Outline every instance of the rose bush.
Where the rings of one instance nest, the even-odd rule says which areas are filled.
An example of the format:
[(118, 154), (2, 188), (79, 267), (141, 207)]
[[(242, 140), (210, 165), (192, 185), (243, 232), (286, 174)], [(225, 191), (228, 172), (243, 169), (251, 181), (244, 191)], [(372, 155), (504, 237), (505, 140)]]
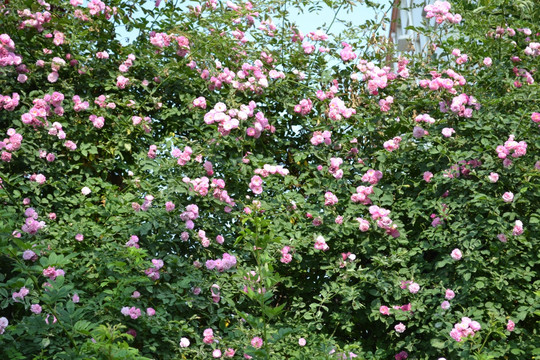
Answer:
[[(9, 359), (200, 359), (223, 358), (282, 359), (295, 358), (338, 359), (529, 358), (540, 353), (538, 328), (540, 161), (540, 93), (536, 79), (540, 58), (540, 9), (530, 1), (435, 2), (425, 8), (425, 26), (412, 29), (428, 38), (427, 48), (399, 55), (382, 33), (387, 19), (349, 27), (342, 35), (331, 36), (331, 26), (303, 35), (293, 23), (286, 2), (262, 1), (239, 3), (210, 1), (188, 7), (157, 1), (149, 7), (138, 1), (24, 0), (0, 3), (0, 125), (5, 137), (0, 143), (0, 218), (0, 347)], [(118, 26), (138, 31), (136, 39), (126, 45), (116, 38)], [(339, 13), (353, 6), (346, 1), (327, 1)], [(382, 14), (391, 7), (368, 3)]]

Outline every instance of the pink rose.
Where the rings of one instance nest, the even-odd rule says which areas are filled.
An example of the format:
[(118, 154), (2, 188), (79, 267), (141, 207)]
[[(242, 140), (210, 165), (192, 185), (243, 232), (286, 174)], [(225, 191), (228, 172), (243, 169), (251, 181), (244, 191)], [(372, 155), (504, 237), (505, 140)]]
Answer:
[(507, 325), (507, 330), (511, 332), (512, 331), (514, 331), (515, 327), (515, 323), (511, 320), (509, 318)]
[(450, 303), (447, 301), (443, 301), (441, 304), (441, 308), (444, 310), (446, 310), (450, 308)]
[(395, 328), (395, 331), (399, 333), (403, 333), (406, 329), (406, 326), (400, 322), (399, 324), (395, 325), (394, 330)]
[(488, 177), (490, 181), (490, 182), (495, 183), (498, 181), (499, 177), (500, 176), (496, 173), (492, 172)]
[(508, 203), (512, 202), (514, 198), (514, 194), (511, 192), (505, 192), (502, 197), (503, 201), (507, 202)]
[(251, 345), (255, 348), (261, 348), (263, 344), (263, 340), (259, 337), (254, 337), (251, 341)]
[(462, 257), (462, 252), (458, 249), (457, 248), (452, 251), (451, 256), (455, 261), (456, 259), (456, 261), (461, 259)]
[(443, 128), (442, 131), (442, 135), (445, 137), (451, 137), (455, 132), (456, 131), (452, 128)]
[(516, 236), (521, 235), (523, 232), (523, 224), (520, 220), (516, 220), (515, 223), (515, 225), (513, 229), (513, 235)]
[(409, 288), (410, 293), (416, 294), (420, 289), (420, 288), (419, 284), (412, 282), (414, 283), (410, 284), (408, 290)]

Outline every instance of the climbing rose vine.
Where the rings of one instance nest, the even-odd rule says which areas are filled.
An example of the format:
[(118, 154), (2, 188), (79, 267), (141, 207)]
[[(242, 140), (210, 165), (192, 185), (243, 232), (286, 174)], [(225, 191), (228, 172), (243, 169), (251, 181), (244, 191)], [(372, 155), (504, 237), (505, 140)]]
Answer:
[(205, 2), (101, 0), (0, 1), (0, 350), (9, 359), (478, 359), (528, 359), (539, 355), (540, 153), (540, 97), (538, 73), (540, 58), (540, 8), (531, 1), (436, 1), (413, 10), (426, 16), (410, 32), (424, 44), (395, 47), (386, 34), (393, 1), (363, 4), (376, 14), (368, 22), (347, 24), (337, 35), (335, 25), (357, 2), (336, 0), (325, 1), (337, 17), (326, 26), (302, 31), (294, 23), (294, 14), (308, 2), (209, 0)]

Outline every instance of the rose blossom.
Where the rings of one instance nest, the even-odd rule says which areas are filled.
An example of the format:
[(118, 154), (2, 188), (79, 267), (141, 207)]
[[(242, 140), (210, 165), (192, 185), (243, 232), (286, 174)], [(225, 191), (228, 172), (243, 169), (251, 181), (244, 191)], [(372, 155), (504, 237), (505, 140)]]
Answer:
[(455, 261), (456, 259), (456, 261), (461, 259), (462, 257), (462, 252), (458, 249), (457, 248), (452, 251), (451, 256)]
[(509, 318), (507, 325), (507, 330), (511, 332), (512, 331), (514, 331), (515, 327), (515, 323), (511, 320)]
[(259, 337), (254, 337), (251, 341), (251, 345), (255, 348), (261, 348), (263, 344), (263, 340)]
[(179, 344), (180, 346), (180, 347), (184, 348), (189, 347), (190, 343), (190, 342), (187, 338), (183, 337), (182, 337)]
[(502, 197), (503, 201), (507, 202), (508, 203), (512, 202), (514, 198), (514, 194), (511, 192), (505, 192)]
[(399, 333), (403, 333), (406, 329), (406, 326), (400, 322), (399, 324), (395, 325), (394, 330), (395, 328), (395, 331)]
[(408, 288), (410, 292), (411, 293), (415, 294), (420, 290), (420, 286), (416, 283), (412, 282), (414, 283), (410, 284)]
[(489, 176), (488, 177), (490, 181), (490, 182), (495, 183), (498, 181), (499, 177), (499, 175), (497, 173), (491, 172)]
[(450, 308), (450, 304), (449, 302), (445, 300), (445, 302), (444, 300), (441, 304), (441, 308), (445, 310), (449, 309)]

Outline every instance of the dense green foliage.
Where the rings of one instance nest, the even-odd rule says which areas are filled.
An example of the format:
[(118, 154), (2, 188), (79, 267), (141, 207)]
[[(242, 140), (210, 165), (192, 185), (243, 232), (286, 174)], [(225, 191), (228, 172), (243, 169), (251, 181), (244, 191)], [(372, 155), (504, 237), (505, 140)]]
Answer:
[[(539, 315), (540, 193), (540, 93), (537, 76), (540, 49), (540, 8), (531, 1), (456, 1), (440, 25), (429, 19), (415, 30), (429, 41), (425, 49), (398, 55), (383, 33), (390, 4), (372, 5), (384, 20), (350, 25), (342, 35), (325, 37), (332, 27), (303, 36), (295, 26), (289, 12), (310, 2), (256, 1), (236, 5), (212, 1), (188, 8), (176, 1), (158, 2), (149, 10), (137, 1), (49, 1), (0, 1), (0, 130), (7, 137), (0, 145), (0, 351), (10, 359), (205, 359), (224, 357), (263, 359), (393, 359), (530, 359), (540, 353)], [(137, 38), (126, 45), (117, 40), (116, 31), (123, 25), (139, 31)], [(328, 0), (337, 15), (352, 8), (352, 2)], [(462, 324), (467, 332), (461, 339), (455, 327)]]

